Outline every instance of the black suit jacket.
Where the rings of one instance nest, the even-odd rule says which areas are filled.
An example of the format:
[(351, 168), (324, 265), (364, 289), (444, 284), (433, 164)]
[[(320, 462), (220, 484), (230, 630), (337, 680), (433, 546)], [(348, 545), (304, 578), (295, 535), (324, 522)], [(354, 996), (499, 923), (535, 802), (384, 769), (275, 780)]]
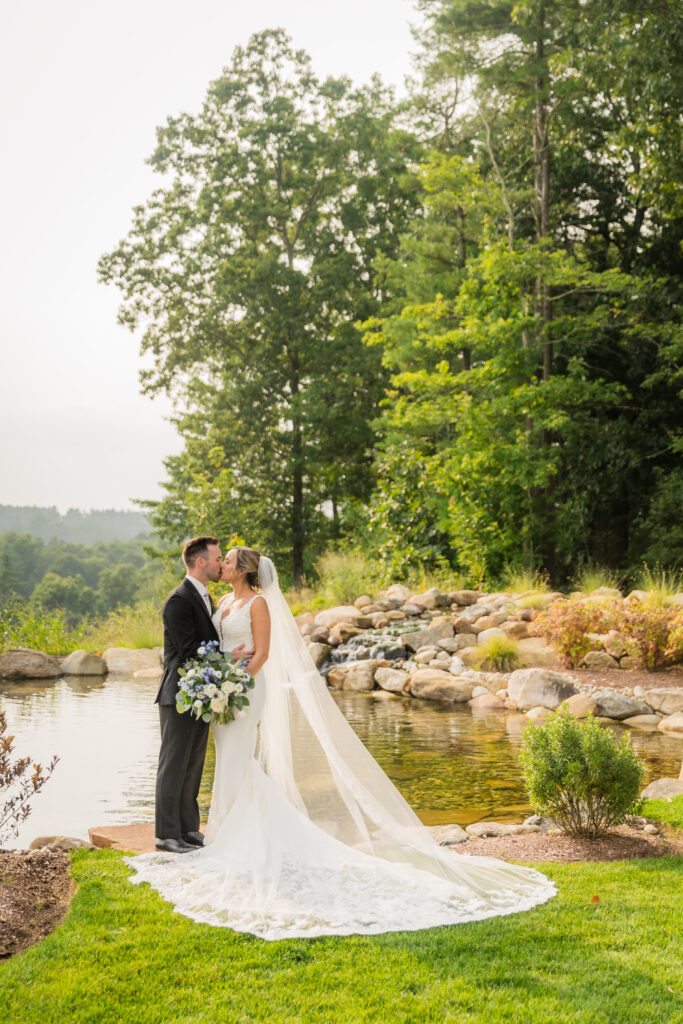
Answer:
[(204, 601), (194, 584), (185, 579), (168, 597), (163, 609), (164, 637), (164, 670), (159, 690), (155, 702), (164, 705), (175, 705), (179, 679), (178, 670), (188, 659), (196, 656), (197, 649), (203, 641), (218, 640), (218, 636)]

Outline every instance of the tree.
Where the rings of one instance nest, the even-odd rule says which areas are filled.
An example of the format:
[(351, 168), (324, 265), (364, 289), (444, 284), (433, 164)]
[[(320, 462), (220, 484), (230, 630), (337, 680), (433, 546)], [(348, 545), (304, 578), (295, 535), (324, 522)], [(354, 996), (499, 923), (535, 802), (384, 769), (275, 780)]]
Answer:
[(36, 607), (45, 611), (63, 610), (72, 625), (85, 616), (94, 611), (96, 607), (96, 593), (86, 585), (82, 576), (68, 577), (61, 577), (54, 573), (47, 573), (34, 589), (31, 598), (31, 603)]
[(399, 183), (417, 149), (406, 133), (394, 130), (390, 97), (376, 81), (366, 89), (353, 89), (348, 79), (318, 81), (304, 52), (293, 49), (286, 35), (278, 29), (255, 35), (211, 86), (200, 115), (172, 118), (160, 131), (151, 166), (168, 180), (137, 210), (128, 239), (100, 262), (101, 278), (123, 290), (122, 322), (134, 330), (144, 326), (142, 349), (154, 357), (154, 367), (142, 376), (148, 394), (167, 389), (184, 408), (176, 422), (187, 444), (182, 455), (167, 462), (169, 495), (151, 513), (157, 529), (176, 542), (206, 521), (205, 511), (219, 509), (221, 523), (279, 557), (290, 552), (293, 580), (301, 583), (307, 552), (342, 530), (345, 503), (367, 497), (371, 484), (372, 419), (384, 380), (379, 354), (364, 348), (354, 323), (377, 310), (374, 259), (394, 252), (414, 202)]

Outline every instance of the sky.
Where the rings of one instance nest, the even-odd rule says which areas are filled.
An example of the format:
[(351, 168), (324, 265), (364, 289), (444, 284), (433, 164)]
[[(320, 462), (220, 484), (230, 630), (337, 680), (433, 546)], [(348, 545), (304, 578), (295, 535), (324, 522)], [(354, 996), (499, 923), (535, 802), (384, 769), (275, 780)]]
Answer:
[(140, 204), (161, 181), (144, 162), (154, 148), (155, 128), (180, 111), (198, 111), (209, 84), (229, 62), (233, 49), (264, 28), (285, 27), (298, 47), (308, 50), (318, 75), (347, 75), (360, 84), (376, 73), (400, 91), (415, 47), (409, 26), (418, 19), (411, 0), (348, 0), (335, 6), (316, 0), (222, 0), (118, 0), (114, 4), (81, 0), (35, 0), (5, 8), (0, 42), (0, 122), (3, 156), (0, 166), (0, 504), (92, 508), (133, 509), (134, 498), (154, 499), (162, 496), (163, 459), (182, 447), (168, 416), (173, 412), (166, 398), (149, 399), (139, 394), (139, 339), (116, 323), (118, 292), (97, 282), (96, 261), (128, 233), (133, 205)]

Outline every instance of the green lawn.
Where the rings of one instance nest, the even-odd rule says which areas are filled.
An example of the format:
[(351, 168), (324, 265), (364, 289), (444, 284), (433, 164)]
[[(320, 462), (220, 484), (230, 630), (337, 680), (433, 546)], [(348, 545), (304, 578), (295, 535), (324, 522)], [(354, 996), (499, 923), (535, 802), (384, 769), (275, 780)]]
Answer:
[(659, 799), (649, 800), (644, 803), (642, 812), (642, 816), (653, 819), (665, 822), (677, 829), (683, 829), (683, 796), (678, 796), (669, 800)]
[(120, 853), (100, 851), (72, 855), (78, 891), (64, 924), (45, 941), (0, 966), (0, 1020), (9, 1024), (115, 1024), (302, 1022), (306, 1024), (441, 1024), (445, 1022), (536, 1024), (615, 1024), (683, 1021), (683, 858), (601, 864), (540, 865), (559, 885), (559, 896), (528, 913), (455, 927), (374, 936), (270, 942), (191, 922), (177, 914), (146, 886), (131, 886)]

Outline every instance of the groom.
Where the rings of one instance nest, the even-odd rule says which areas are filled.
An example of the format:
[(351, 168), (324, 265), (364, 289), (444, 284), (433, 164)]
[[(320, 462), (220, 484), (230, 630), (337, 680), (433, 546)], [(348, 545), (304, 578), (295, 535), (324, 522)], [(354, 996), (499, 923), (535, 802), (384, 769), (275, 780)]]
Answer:
[[(179, 681), (178, 669), (189, 659), (195, 657), (200, 643), (219, 639), (212, 620), (213, 607), (206, 583), (221, 579), (222, 559), (218, 538), (211, 536), (200, 536), (187, 541), (181, 554), (187, 571), (184, 581), (170, 594), (163, 608), (164, 638), (164, 670), (156, 701), (159, 705), (161, 741), (156, 784), (155, 831), (157, 849), (177, 853), (185, 853), (203, 845), (203, 836), (199, 830), (200, 818), (197, 800), (207, 745), (209, 725), (188, 713), (180, 715), (176, 709), (176, 697)], [(234, 654), (243, 653), (243, 644)]]

